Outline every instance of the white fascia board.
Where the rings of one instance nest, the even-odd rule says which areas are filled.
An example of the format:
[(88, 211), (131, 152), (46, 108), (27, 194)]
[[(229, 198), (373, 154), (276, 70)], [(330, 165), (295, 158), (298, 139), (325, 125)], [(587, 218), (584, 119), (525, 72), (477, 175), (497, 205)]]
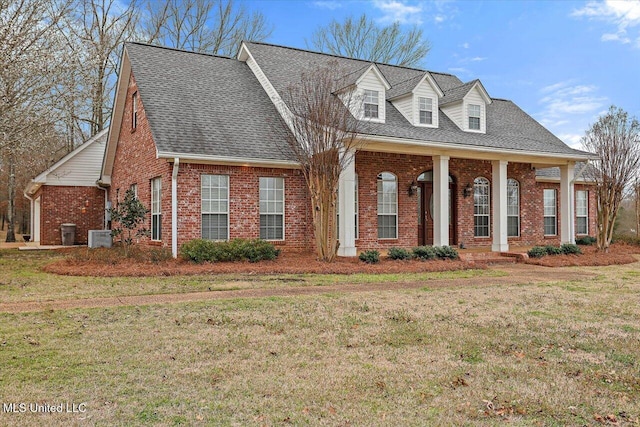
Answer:
[[(583, 161), (593, 159), (593, 155), (570, 154), (554, 153), (546, 153), (521, 150), (514, 150), (486, 147), (481, 147), (457, 143), (453, 142), (447, 143), (428, 141), (415, 140), (393, 137), (385, 137), (374, 135), (361, 135), (362, 139), (366, 141), (396, 144), (403, 144), (409, 146), (418, 147), (431, 148), (445, 152), (457, 152), (458, 156), (463, 152), (468, 151), (474, 153), (485, 153), (495, 155), (494, 159), (508, 159), (513, 156), (528, 157), (548, 159), (555, 159), (559, 161), (557, 164), (564, 164), (568, 161)], [(469, 158), (473, 158), (473, 154), (469, 154)]]
[(372, 63), (365, 71), (356, 81), (356, 85), (359, 85), (364, 77), (371, 71), (373, 71), (377, 78), (381, 81), (387, 91), (388, 90), (392, 87), (391, 86), (387, 80), (381, 72), (375, 63)]
[(175, 158), (180, 158), (180, 162), (185, 163), (199, 163), (220, 164), (240, 166), (271, 167), (275, 168), (300, 169), (300, 164), (294, 161), (278, 160), (238, 157), (222, 156), (200, 155), (166, 152), (158, 152), (158, 159), (166, 159), (171, 162)]

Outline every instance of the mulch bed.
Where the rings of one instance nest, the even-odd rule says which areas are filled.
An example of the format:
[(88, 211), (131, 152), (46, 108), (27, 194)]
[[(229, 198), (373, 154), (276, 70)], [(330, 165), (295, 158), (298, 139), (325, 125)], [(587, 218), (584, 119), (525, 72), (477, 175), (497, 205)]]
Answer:
[(640, 247), (623, 243), (616, 243), (611, 245), (609, 253), (598, 252), (595, 246), (579, 246), (584, 253), (580, 255), (559, 255), (547, 256), (540, 258), (529, 258), (526, 262), (530, 264), (552, 267), (579, 266), (601, 266), (627, 264), (639, 261), (635, 254), (640, 254)]
[[(172, 259), (155, 262), (115, 257), (106, 249), (93, 250), (90, 260), (85, 258), (86, 248), (68, 252), (69, 256), (64, 259), (56, 261), (42, 268), (47, 272), (62, 275), (109, 277), (126, 276), (131, 277), (224, 274), (344, 274), (366, 273), (364, 274), (434, 272), (486, 268), (485, 264), (460, 260), (396, 261), (381, 257), (380, 264), (366, 264), (355, 258), (338, 258), (330, 264), (316, 260), (314, 254), (283, 251), (277, 260), (254, 263), (246, 262), (212, 263), (196, 264), (179, 259)], [(640, 247), (621, 244), (614, 244), (609, 253), (599, 253), (592, 247), (581, 247), (584, 255), (559, 255), (527, 260), (530, 264), (553, 267), (572, 266), (597, 266), (632, 263), (638, 261), (634, 254), (640, 254)]]

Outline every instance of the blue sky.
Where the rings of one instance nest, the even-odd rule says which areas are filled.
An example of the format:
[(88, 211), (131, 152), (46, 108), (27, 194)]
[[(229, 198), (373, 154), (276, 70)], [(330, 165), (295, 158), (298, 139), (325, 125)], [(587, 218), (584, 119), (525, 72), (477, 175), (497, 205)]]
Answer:
[(268, 42), (292, 47), (307, 48), (306, 42), (316, 28), (327, 24), (334, 18), (340, 20), (350, 15), (358, 16), (364, 13), (381, 24), (397, 21), (404, 25), (419, 25), (433, 48), (422, 65), (424, 69), (455, 74), (465, 82), (479, 77), (491, 97), (510, 99), (568, 144), (580, 148), (580, 138), (593, 122), (613, 104), (640, 118), (640, 0), (596, 2), (592, 1), (445, 1), (422, 2), (403, 0), (342, 1), (310, 1), (256, 0), (244, 2), (248, 9), (261, 11), (275, 28)]

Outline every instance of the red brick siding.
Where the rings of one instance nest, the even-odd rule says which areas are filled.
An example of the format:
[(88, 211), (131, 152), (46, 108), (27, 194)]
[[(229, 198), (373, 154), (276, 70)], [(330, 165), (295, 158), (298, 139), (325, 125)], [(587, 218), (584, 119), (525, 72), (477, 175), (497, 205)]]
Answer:
[(62, 245), (60, 225), (64, 223), (72, 223), (76, 224), (75, 244), (88, 244), (88, 230), (103, 229), (104, 217), (104, 191), (94, 187), (49, 186), (45, 185), (33, 198), (41, 197), (40, 241), (41, 245)]

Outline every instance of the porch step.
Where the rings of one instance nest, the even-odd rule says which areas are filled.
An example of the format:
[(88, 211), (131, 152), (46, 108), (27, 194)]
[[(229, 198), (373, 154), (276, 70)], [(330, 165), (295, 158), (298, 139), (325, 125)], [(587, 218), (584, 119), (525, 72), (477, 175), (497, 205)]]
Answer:
[(480, 252), (468, 252), (464, 253), (459, 253), (461, 259), (468, 262), (482, 263), (485, 264), (512, 264), (517, 262), (521, 260), (521, 254), (513, 253)]

